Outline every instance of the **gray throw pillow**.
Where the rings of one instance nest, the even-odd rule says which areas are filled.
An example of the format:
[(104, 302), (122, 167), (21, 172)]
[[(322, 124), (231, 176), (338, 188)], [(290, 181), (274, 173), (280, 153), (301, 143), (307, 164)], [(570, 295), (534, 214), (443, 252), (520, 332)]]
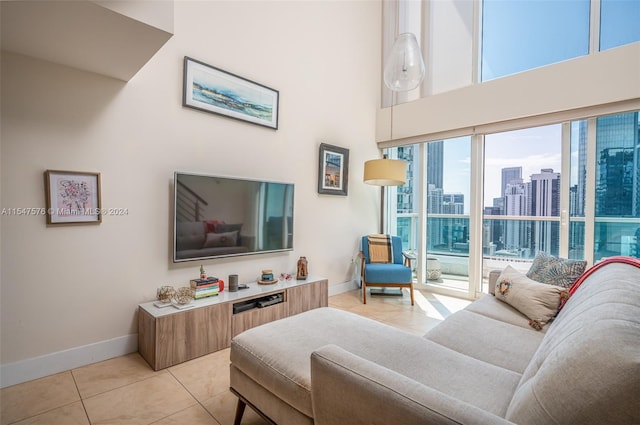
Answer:
[(553, 256), (539, 250), (530, 269), (526, 274), (527, 277), (538, 282), (559, 286), (566, 289), (570, 288), (573, 283), (580, 277), (585, 270), (586, 266), (586, 261), (566, 259)]

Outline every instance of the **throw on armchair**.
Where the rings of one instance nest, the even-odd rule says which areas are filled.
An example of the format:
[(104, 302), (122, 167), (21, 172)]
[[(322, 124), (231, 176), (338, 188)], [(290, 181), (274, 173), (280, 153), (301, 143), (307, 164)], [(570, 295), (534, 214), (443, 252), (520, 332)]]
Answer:
[(386, 235), (370, 235), (362, 237), (362, 249), (360, 253), (361, 265), (361, 277), (363, 297), (363, 303), (366, 304), (366, 293), (367, 287), (385, 287), (408, 288), (411, 298), (411, 305), (414, 305), (413, 283), (410, 258), (406, 257), (402, 251), (402, 243), (400, 238), (396, 236)]

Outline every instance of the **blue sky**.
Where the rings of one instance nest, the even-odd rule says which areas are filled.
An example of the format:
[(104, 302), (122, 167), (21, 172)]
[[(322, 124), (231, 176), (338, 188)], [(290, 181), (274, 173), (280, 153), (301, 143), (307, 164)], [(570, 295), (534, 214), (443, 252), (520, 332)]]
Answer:
[[(482, 47), (482, 80), (485, 81), (588, 54), (589, 50), (590, 16), (590, 0), (483, 0)], [(605, 50), (640, 40), (640, 0), (601, 0), (600, 33), (600, 50)]]
[(484, 0), (483, 6), (482, 59), (482, 80), (484, 81), (588, 54), (589, 48), (589, 22), (590, 0), (536, 1)]

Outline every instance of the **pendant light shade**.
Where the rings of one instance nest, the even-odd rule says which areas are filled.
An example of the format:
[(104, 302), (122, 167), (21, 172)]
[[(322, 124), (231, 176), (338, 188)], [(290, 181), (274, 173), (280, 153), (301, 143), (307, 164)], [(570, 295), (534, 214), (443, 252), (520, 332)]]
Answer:
[(366, 161), (364, 167), (364, 183), (380, 186), (399, 186), (405, 184), (406, 178), (407, 163), (402, 160), (385, 158)]
[(384, 69), (384, 81), (386, 86), (393, 91), (406, 91), (414, 89), (418, 87), (422, 81), (425, 75), (425, 66), (417, 40), (414, 34), (410, 33), (403, 33), (398, 36), (392, 48)]

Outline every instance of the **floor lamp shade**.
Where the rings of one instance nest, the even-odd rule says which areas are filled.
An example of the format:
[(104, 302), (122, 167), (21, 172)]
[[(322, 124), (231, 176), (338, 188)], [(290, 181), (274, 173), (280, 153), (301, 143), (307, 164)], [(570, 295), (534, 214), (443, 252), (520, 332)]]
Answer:
[(384, 158), (366, 161), (364, 168), (364, 183), (380, 186), (398, 186), (403, 185), (406, 181), (406, 177), (407, 163), (402, 160)]

